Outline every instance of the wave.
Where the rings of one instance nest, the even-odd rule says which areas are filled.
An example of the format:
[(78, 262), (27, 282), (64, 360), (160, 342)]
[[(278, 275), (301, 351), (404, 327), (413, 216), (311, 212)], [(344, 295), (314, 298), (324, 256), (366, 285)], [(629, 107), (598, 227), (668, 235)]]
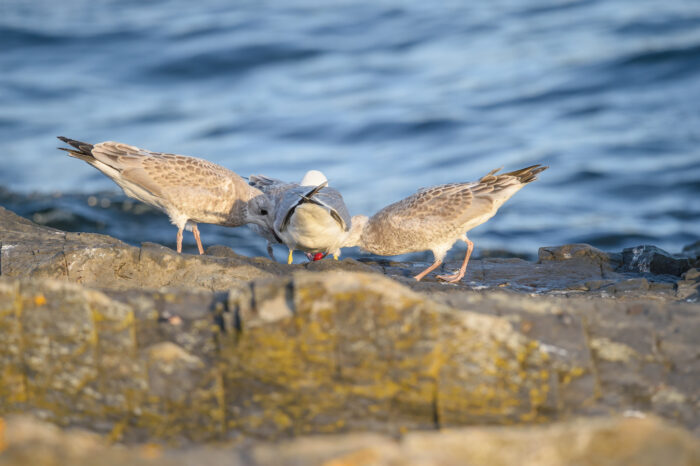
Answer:
[(308, 60), (324, 53), (319, 49), (296, 47), (290, 45), (270, 43), (271, 44), (258, 44), (211, 50), (179, 56), (175, 58), (157, 63), (148, 70), (151, 78), (180, 80), (189, 79), (198, 79), (225, 76), (233, 78), (237, 75), (250, 71), (256, 68), (282, 64), (286, 62)]

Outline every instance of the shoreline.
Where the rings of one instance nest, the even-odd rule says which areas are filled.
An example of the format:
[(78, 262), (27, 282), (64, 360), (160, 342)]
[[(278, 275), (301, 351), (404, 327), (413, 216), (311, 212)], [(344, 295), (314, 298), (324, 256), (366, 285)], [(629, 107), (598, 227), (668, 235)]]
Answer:
[(211, 442), (277, 441), (317, 434), (396, 435), (435, 429), (517, 429), (506, 426), (548, 424), (555, 430), (572, 422), (617, 424), (629, 421), (599, 421), (600, 416), (639, 414), (644, 417), (683, 426), (692, 437), (700, 437), (698, 346), (700, 319), (698, 258), (666, 256), (654, 248), (609, 255), (584, 244), (541, 248), (537, 263), (518, 259), (483, 259), (472, 262), (460, 285), (439, 284), (432, 275), (418, 284), (409, 276), (423, 265), (384, 261), (330, 260), (288, 266), (262, 258), (246, 258), (221, 245), (208, 248), (206, 256), (180, 255), (162, 246), (147, 243), (138, 248), (97, 233), (68, 233), (37, 225), (0, 207), (0, 327), (5, 335), (0, 356), (4, 374), (0, 388), (3, 413), (23, 412), (65, 427), (79, 427), (120, 443), (176, 442), (193, 447)]

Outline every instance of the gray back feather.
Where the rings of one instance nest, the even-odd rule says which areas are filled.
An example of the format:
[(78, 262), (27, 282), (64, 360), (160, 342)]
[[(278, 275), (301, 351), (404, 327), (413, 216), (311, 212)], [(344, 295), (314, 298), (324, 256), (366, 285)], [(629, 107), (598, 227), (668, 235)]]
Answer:
[(342, 226), (345, 231), (349, 231), (351, 224), (351, 218), (347, 208), (339, 191), (326, 186), (314, 193), (311, 193), (319, 187), (314, 187), (293, 185), (282, 191), (278, 197), (275, 210), (274, 227), (276, 231), (284, 231), (289, 218), (295, 209), (300, 205), (306, 202), (311, 202), (326, 209), (333, 218)]

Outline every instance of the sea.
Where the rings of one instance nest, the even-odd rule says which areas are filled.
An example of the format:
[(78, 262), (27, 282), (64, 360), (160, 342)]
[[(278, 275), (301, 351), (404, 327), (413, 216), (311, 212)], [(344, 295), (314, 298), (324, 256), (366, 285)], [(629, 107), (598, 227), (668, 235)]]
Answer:
[[(298, 182), (309, 168), (321, 170), (342, 194), (351, 213), (369, 215), (425, 186), (478, 179), (496, 167), (513, 170), (537, 163), (551, 167), (504, 205), (493, 219), (469, 232), (477, 256), (503, 255), (535, 258), (539, 247), (585, 242), (608, 252), (650, 243), (676, 254), (700, 238), (700, 0), (510, 0), (429, 2), (422, 0), (234, 0), (0, 0), (0, 205), (38, 223), (67, 230), (108, 234), (134, 245), (150, 241), (174, 247), (176, 230), (165, 215), (125, 196), (113, 182), (92, 167), (57, 150), (59, 135), (94, 143), (112, 139), (152, 150), (198, 156), (220, 164), (242, 175), (257, 174)], [(248, 229), (201, 225), (203, 245), (224, 244), (245, 255), (265, 255), (265, 241)], [(185, 234), (185, 252), (197, 251), (191, 234)], [(465, 253), (463, 244), (450, 252), (455, 259)], [(364, 257), (357, 249), (348, 249), (345, 256)], [(406, 259), (430, 260), (427, 252)], [(283, 259), (287, 252), (279, 245), (275, 253)]]

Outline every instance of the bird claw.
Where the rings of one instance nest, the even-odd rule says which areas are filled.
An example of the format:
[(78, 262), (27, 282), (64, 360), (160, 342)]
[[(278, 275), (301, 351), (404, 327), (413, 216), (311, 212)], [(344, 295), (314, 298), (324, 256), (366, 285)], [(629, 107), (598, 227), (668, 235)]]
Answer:
[(453, 273), (455, 274), (445, 275), (438, 275), (435, 277), (446, 282), (451, 283), (456, 283), (460, 281), (463, 277), (464, 276), (458, 273)]

